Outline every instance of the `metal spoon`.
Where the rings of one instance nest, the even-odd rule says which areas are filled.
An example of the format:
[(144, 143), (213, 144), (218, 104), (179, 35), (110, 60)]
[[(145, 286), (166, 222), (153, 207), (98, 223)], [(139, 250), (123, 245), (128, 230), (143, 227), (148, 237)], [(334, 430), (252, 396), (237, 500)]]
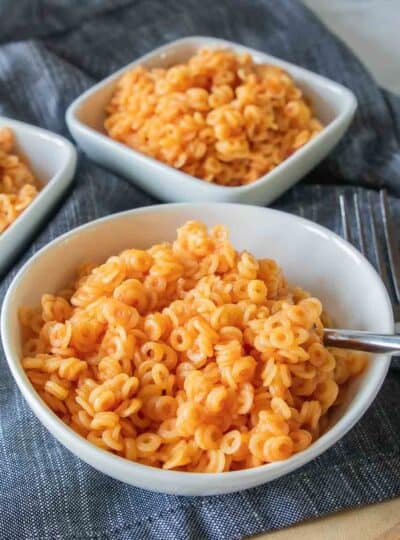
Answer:
[(362, 331), (338, 329), (324, 329), (324, 344), (327, 346), (350, 349), (374, 353), (387, 354), (400, 354), (400, 334), (379, 334), (366, 331)]

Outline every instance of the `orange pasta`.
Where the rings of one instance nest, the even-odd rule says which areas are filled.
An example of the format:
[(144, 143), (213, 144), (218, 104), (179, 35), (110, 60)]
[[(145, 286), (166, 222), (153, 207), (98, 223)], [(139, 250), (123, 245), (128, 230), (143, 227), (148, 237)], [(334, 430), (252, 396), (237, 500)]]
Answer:
[(184, 64), (173, 66), (167, 69), (159, 68), (148, 69), (138, 66), (128, 71), (120, 78), (106, 111), (105, 128), (110, 137), (154, 158), (191, 175), (205, 180), (227, 186), (236, 186), (251, 183), (270, 171), (316, 135), (322, 128), (302, 92), (287, 73), (277, 66), (256, 64), (248, 53), (239, 55), (229, 50), (203, 48)]
[(4, 127), (0, 127), (0, 234), (10, 225), (14, 222), (17, 218), (29, 205), (36, 196), (38, 192), (38, 183), (27, 165), (19, 156), (14, 153), (14, 136), (10, 128)]
[(20, 316), (24, 340), (22, 364), (30, 380), (48, 406), (78, 433), (97, 446), (127, 459), (151, 466), (193, 472), (219, 472), (242, 469), (285, 459), (309, 446), (327, 423), (327, 412), (341, 400), (341, 390), (348, 380), (361, 372), (367, 362), (365, 354), (325, 348), (322, 341), (322, 307), (320, 301), (298, 288), (288, 285), (279, 266), (269, 259), (256, 260), (249, 252), (237, 253), (229, 242), (227, 231), (221, 225), (208, 230), (203, 223), (191, 221), (179, 228), (175, 242), (156, 245), (146, 250), (128, 249), (98, 266), (91, 264), (78, 270), (76, 281), (61, 294), (44, 294), (40, 308), (21, 307)]

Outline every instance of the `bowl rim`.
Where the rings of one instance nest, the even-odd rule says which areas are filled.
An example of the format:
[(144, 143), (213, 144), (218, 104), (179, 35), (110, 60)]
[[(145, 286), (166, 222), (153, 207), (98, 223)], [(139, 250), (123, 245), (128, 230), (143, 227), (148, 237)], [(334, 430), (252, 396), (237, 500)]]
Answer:
[[(57, 168), (57, 170), (45, 183), (38, 179), (41, 184), (41, 188), (37, 195), (31, 203), (17, 218), (4, 232), (0, 234), (0, 250), (3, 241), (16, 232), (18, 226), (23, 226), (24, 218), (34, 212), (41, 203), (43, 199), (64, 176), (71, 171), (71, 181), (75, 171), (77, 160), (77, 152), (75, 146), (67, 139), (63, 136), (41, 127), (0, 115), (0, 127), (10, 127), (15, 133), (17, 139), (21, 136), (23, 136), (25, 132), (42, 141), (44, 145), (49, 143), (54, 144), (62, 148), (65, 155)], [(27, 151), (25, 156), (29, 159), (30, 157)]]
[[(169, 42), (154, 49), (138, 57), (101, 80), (78, 96), (68, 107), (65, 114), (65, 119), (71, 134), (75, 130), (96, 140), (96, 144), (107, 145), (115, 151), (122, 151), (132, 160), (157, 168), (161, 174), (166, 172), (175, 174), (182, 182), (187, 181), (191, 183), (193, 187), (208, 189), (212, 193), (226, 193), (232, 190), (239, 194), (251, 191), (262, 184), (266, 184), (280, 174), (284, 168), (296, 161), (300, 160), (314, 148), (323, 144), (333, 131), (347, 119), (351, 119), (357, 108), (357, 100), (353, 92), (340, 83), (305, 68), (259, 50), (251, 48), (239, 43), (211, 36), (192, 35)], [(324, 127), (316, 136), (268, 172), (249, 184), (237, 186), (227, 186), (208, 182), (168, 165), (161, 161), (146, 155), (115, 140), (103, 133), (89, 126), (77, 117), (78, 108), (84, 105), (86, 100), (95, 94), (104, 87), (116, 80), (125, 72), (134, 66), (139, 64), (165, 52), (178, 45), (184, 44), (199, 43), (204, 45), (234, 47), (247, 51), (253, 56), (258, 55), (264, 58), (266, 62), (282, 67), (288, 71), (301, 75), (310, 82), (314, 80), (330, 88), (342, 96), (344, 100), (343, 107), (330, 123)]]
[(181, 208), (206, 208), (210, 206), (228, 208), (232, 209), (239, 206), (263, 212), (277, 214), (317, 233), (327, 235), (369, 269), (382, 294), (387, 332), (393, 332), (394, 326), (393, 311), (388, 293), (378, 273), (369, 261), (353, 246), (331, 230), (302, 217), (274, 209), (243, 204), (225, 203), (172, 203), (144, 207), (112, 214), (86, 223), (63, 234), (44, 246), (25, 263), (15, 276), (6, 293), (1, 311), (0, 332), (5, 354), (9, 368), (22, 394), (35, 414), (47, 430), (72, 453), (96, 468), (95, 462), (106, 465), (110, 476), (114, 476), (112, 471), (117, 471), (126, 476), (129, 467), (129, 476), (145, 477), (149, 484), (147, 489), (154, 490), (152, 482), (159, 482), (162, 478), (168, 486), (170, 482), (184, 489), (189, 488), (206, 489), (234, 479), (246, 481), (259, 477), (265, 477), (264, 483), (289, 473), (313, 460), (341, 439), (356, 423), (368, 409), (382, 385), (390, 364), (390, 355), (381, 355), (378, 366), (379, 370), (363, 390), (363, 399), (353, 404), (338, 421), (335, 425), (314, 442), (307, 449), (292, 456), (286, 460), (265, 464), (254, 468), (218, 473), (196, 473), (161, 469), (131, 461), (99, 448), (78, 434), (58, 417), (44, 402), (31, 384), (22, 367), (19, 356), (13, 354), (11, 342), (10, 315), (14, 312), (13, 301), (14, 292), (29, 272), (30, 266), (47, 253), (70, 237), (81, 234), (99, 225), (129, 216), (157, 212), (169, 212)]

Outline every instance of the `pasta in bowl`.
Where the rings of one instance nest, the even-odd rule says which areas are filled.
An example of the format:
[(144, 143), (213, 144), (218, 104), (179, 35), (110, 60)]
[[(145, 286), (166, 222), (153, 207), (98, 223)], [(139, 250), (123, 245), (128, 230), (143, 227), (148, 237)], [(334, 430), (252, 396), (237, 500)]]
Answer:
[(39, 184), (29, 167), (19, 155), (15, 152), (15, 138), (12, 129), (0, 126), (0, 234), (8, 228), (17, 218), (31, 203), (38, 193)]
[(148, 69), (140, 65), (124, 73), (118, 82), (106, 111), (105, 129), (110, 137), (186, 173), (209, 182), (232, 187), (252, 183), (273, 169), (322, 131), (322, 125), (314, 115), (308, 99), (287, 72), (278, 66), (267, 64), (256, 64), (249, 53), (236, 54), (232, 49), (202, 48), (186, 62), (169, 67)]
[[(230, 205), (174, 205), (144, 209), (110, 217), (71, 233), (37, 255), (25, 277), (39, 274), (41, 264), (50, 264), (62, 245), (68, 245), (72, 261), (53, 281), (51, 288), (41, 285), (41, 308), (34, 308), (40, 298), (28, 298), (17, 281), (24, 280), (24, 269), (9, 293), (2, 314), (2, 336), (9, 336), (11, 320), (17, 336), (18, 359), (5, 338), (5, 350), (15, 377), (41, 419), (62, 442), (94, 466), (115, 477), (146, 488), (185, 494), (220, 493), (257, 485), (295, 468), (321, 452), (347, 431), (373, 398), (387, 369), (387, 361), (366, 364), (363, 354), (325, 349), (320, 336), (324, 319), (321, 302), (290, 282), (309, 288), (320, 271), (325, 276), (324, 258), (317, 262), (317, 270), (301, 273), (288, 266), (291, 258), (273, 237), (284, 222), (287, 232), (295, 233), (305, 253), (319, 243), (322, 251), (332, 249), (346, 271), (362, 261), (361, 279), (369, 279), (381, 311), (380, 330), (389, 330), (391, 317), (384, 290), (376, 274), (354, 250), (330, 233), (329, 239), (321, 237), (321, 229), (298, 218), (269, 210), (234, 206), (242, 224), (257, 221), (260, 239), (257, 243), (250, 225), (238, 234)], [(349, 311), (348, 286), (354, 291), (352, 301), (362, 302), (360, 286), (333, 275), (334, 299), (319, 286), (313, 287), (335, 317)], [(365, 306), (343, 325), (376, 326), (375, 312)], [(74, 278), (74, 272), (84, 253), (96, 262), (82, 266)], [(233, 232), (233, 247), (221, 222), (225, 223)], [(100, 248), (92, 242), (101, 233), (105, 244)], [(288, 268), (288, 282), (274, 258)]]
[(76, 153), (72, 144), (61, 136), (35, 126), (9, 118), (0, 116), (0, 273), (4, 273), (45, 217), (62, 195), (72, 180), (76, 164)]
[(92, 160), (116, 172), (163, 201), (192, 201), (236, 202), (261, 205), (271, 202), (304, 176), (332, 150), (348, 128), (357, 106), (355, 96), (346, 88), (317, 74), (278, 58), (236, 43), (211, 37), (191, 36), (164, 45), (135, 60), (86, 91), (71, 104), (66, 113), (66, 121), (72, 135)]

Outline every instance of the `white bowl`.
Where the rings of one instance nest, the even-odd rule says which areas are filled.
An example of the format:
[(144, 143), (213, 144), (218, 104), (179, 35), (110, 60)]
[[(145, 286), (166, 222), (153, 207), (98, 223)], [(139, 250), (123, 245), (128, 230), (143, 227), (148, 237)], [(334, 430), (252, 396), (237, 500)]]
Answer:
[(30, 167), (41, 184), (42, 188), (38, 195), (22, 214), (0, 235), (0, 274), (4, 272), (18, 252), (34, 233), (44, 218), (52, 209), (72, 181), (76, 166), (76, 151), (72, 144), (64, 138), (49, 131), (18, 121), (4, 117), (0, 117), (0, 127), (6, 126), (12, 128), (16, 141), (16, 151), (27, 159)]
[(77, 434), (60, 420), (40, 398), (29, 381), (20, 363), (21, 349), (18, 309), (21, 305), (37, 305), (43, 292), (54, 292), (65, 285), (72, 277), (77, 266), (84, 260), (102, 261), (109, 256), (129, 247), (147, 248), (152, 244), (174, 239), (177, 228), (187, 220), (193, 219), (202, 220), (209, 225), (223, 223), (229, 226), (233, 243), (239, 250), (248, 249), (259, 257), (271, 257), (280, 262), (290, 282), (303, 286), (322, 299), (326, 308), (343, 327), (389, 333), (393, 332), (393, 318), (389, 297), (377, 273), (356, 249), (328, 230), (301, 218), (274, 210), (250, 206), (221, 204), (176, 204), (155, 206), (121, 213), (98, 220), (78, 228), (56, 239), (36, 254), (20, 271), (10, 286), (3, 305), (1, 320), (1, 332), (5, 353), (14, 378), (31, 408), (40, 420), (57, 439), (76, 455), (100, 471), (124, 482), (146, 489), (182, 495), (203, 495), (228, 493), (260, 485), (288, 473), (310, 461), (343, 437), (359, 419), (372, 402), (382, 383), (389, 365), (389, 357), (385, 356), (372, 360), (363, 375), (351, 383), (347, 400), (337, 411), (331, 428), (306, 450), (286, 460), (247, 470), (215, 474), (166, 471), (131, 462), (96, 447)]
[[(356, 109), (356, 100), (352, 92), (339, 84), (312, 72), (269, 55), (231, 42), (209, 37), (189, 37), (172, 42), (149, 53), (128, 65), (86, 91), (71, 104), (66, 113), (66, 120), (72, 136), (92, 160), (120, 174), (146, 191), (164, 201), (200, 201), (237, 202), (253, 204), (268, 204), (297, 182), (322, 160), (332, 149), (344, 134), (350, 123)], [(127, 70), (138, 64), (149, 67), (168, 66), (185, 61), (203, 46), (230, 48), (238, 52), (249, 52), (257, 63), (265, 63), (277, 65), (287, 70), (307, 96), (311, 98), (313, 106), (317, 116), (325, 126), (321, 133), (270, 172), (251, 184), (239, 187), (228, 187), (206, 182), (189, 175), (142, 154), (108, 137), (104, 131), (105, 108), (109, 101), (119, 77)]]

